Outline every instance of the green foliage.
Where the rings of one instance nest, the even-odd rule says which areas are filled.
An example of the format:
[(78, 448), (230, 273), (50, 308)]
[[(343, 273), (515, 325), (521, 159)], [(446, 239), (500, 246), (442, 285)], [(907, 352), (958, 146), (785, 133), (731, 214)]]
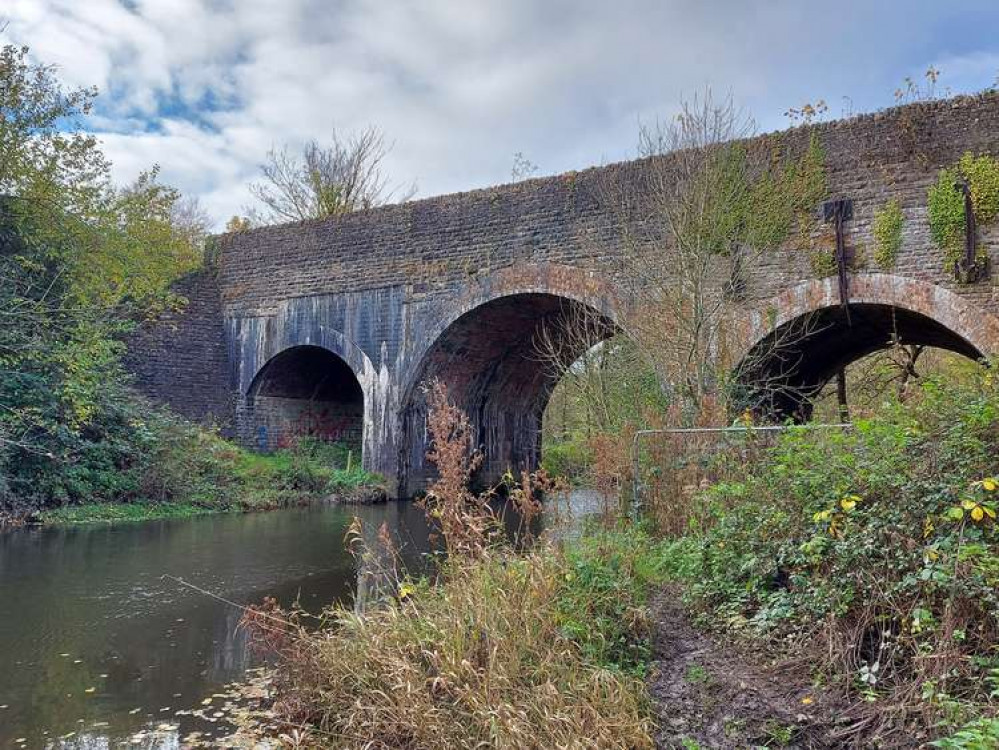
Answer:
[(903, 216), (900, 201), (896, 198), (892, 198), (876, 211), (872, 225), (872, 233), (875, 244), (874, 259), (878, 266), (886, 271), (894, 267), (902, 242), (902, 234)]
[(630, 525), (613, 530), (593, 529), (568, 547), (566, 553), (568, 569), (557, 600), (558, 621), (562, 630), (579, 645), (585, 658), (592, 663), (638, 675), (644, 674), (650, 658), (649, 627), (646, 616), (647, 597), (653, 585), (664, 580), (664, 563), (660, 556), (662, 548), (640, 527)]
[(950, 736), (931, 743), (932, 747), (941, 748), (945, 750), (992, 750), (999, 746), (999, 718), (980, 718), (966, 724)]
[(585, 440), (578, 436), (561, 442), (548, 442), (543, 446), (542, 459), (542, 466), (549, 475), (555, 477), (563, 477), (575, 483), (585, 477), (592, 462), (592, 450)]
[(0, 507), (7, 511), (77, 500), (92, 489), (97, 500), (115, 492), (127, 495), (133, 491), (131, 474), (118, 472), (145, 448), (131, 425), (125, 376), (118, 362), (121, 352), (119, 337), (136, 315), (151, 314), (180, 302), (168, 291), (171, 281), (197, 265), (196, 232), (177, 223), (174, 216), (180, 196), (176, 191), (158, 183), (156, 168), (144, 174), (129, 188), (117, 188), (110, 179), (110, 165), (84, 123), (97, 93), (91, 89), (63, 90), (52, 67), (30, 63), (26, 49), (7, 45), (0, 48), (0, 216)]
[(837, 264), (835, 256), (827, 249), (819, 248), (815, 248), (810, 251), (809, 260), (812, 273), (818, 278), (823, 278), (837, 274)]
[(304, 440), (292, 448), (265, 455), (252, 453), (230, 443), (209, 430), (195, 426), (166, 413), (123, 402), (116, 428), (89, 435), (83, 450), (68, 467), (54, 460), (38, 463), (29, 475), (35, 492), (20, 494), (21, 501), (32, 507), (61, 506), (41, 513), (43, 522), (72, 523), (188, 516), (217, 511), (273, 509), (358, 489), (383, 487), (384, 480), (355, 464), (346, 468), (347, 446)]
[(668, 572), (688, 582), (691, 601), (710, 624), (781, 644), (805, 643), (820, 673), (877, 700), (921, 686), (937, 697), (925, 704), (943, 718), (973, 715), (990, 701), (989, 674), (996, 666), (999, 631), (999, 501), (999, 387), (992, 372), (980, 372), (970, 382), (926, 380), (909, 402), (884, 406), (875, 419), (859, 421), (852, 430), (790, 432), (741, 478), (715, 485), (694, 498), (713, 520), (670, 546)]
[(743, 244), (758, 250), (775, 250), (787, 239), (796, 221), (803, 231), (811, 225), (810, 217), (827, 193), (825, 151), (813, 133), (803, 154), (795, 159), (782, 154), (775, 148), (769, 155), (769, 161), (761, 168), (753, 163), (742, 144), (736, 143), (718, 147), (704, 166), (700, 180), (705, 183), (701, 188), (705, 195), (712, 196), (707, 203), (708, 209), (699, 215), (695, 235), (703, 238), (713, 254), (727, 254), (735, 244)]
[(669, 406), (655, 372), (632, 339), (620, 334), (587, 351), (569, 367), (554, 389), (544, 413), (542, 463), (552, 476), (561, 476), (574, 481), (583, 479), (592, 460), (593, 451), (589, 441), (595, 434), (620, 433), (632, 426), (645, 426)]
[(944, 253), (945, 264), (948, 268), (963, 255), (966, 227), (963, 195), (954, 185), (961, 181), (968, 181), (976, 222), (984, 225), (992, 222), (999, 213), (999, 161), (987, 154), (975, 155), (967, 151), (955, 165), (942, 169), (935, 184), (928, 190), (928, 212), (931, 236), (933, 240)]

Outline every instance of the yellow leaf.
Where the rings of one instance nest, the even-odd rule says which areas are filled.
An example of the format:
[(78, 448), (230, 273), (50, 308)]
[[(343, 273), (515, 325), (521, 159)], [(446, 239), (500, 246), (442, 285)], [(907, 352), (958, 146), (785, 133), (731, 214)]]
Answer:
[(999, 487), (999, 482), (995, 479), (990, 477), (982, 480), (982, 485), (984, 489), (990, 492), (996, 491)]
[(984, 517), (984, 509), (980, 506), (975, 506), (971, 511), (971, 516), (973, 520), (977, 521), (981, 521)]
[(964, 499), (961, 504), (962, 508), (966, 510), (972, 510), (977, 507), (977, 503), (975, 501), (968, 499)]
[(853, 510), (858, 502), (851, 497), (846, 497), (841, 500), (841, 506), (843, 510), (848, 512)]
[(989, 507), (985, 506), (981, 506), (987, 516), (994, 520), (996, 519), (996, 511)]
[(801, 703), (805, 705), (811, 705), (814, 701), (814, 699), (810, 696), (804, 696), (806, 697), (802, 698)]

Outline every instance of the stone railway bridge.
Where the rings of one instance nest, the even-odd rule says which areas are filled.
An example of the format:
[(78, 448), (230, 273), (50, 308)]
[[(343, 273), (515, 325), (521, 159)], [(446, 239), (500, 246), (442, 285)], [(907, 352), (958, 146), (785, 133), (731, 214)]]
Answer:
[[(428, 480), (426, 410), (420, 384), (439, 377), (475, 423), (485, 454), (484, 479), (537, 464), (541, 416), (557, 377), (533, 355), (532, 339), (544, 321), (555, 320), (566, 305), (585, 305), (623, 327), (622, 226), (600, 199), (600, 181), (612, 175), (624, 179), (647, 166), (638, 161), (355, 213), (335, 219), (267, 227), (217, 238), (218, 262), (177, 285), (190, 302), (184, 311), (138, 332), (130, 341), (128, 360), (141, 390), (193, 419), (217, 421), (249, 445), (270, 450), (300, 434), (317, 434), (362, 444), (363, 465), (388, 477), (401, 496), (421, 489)], [(747, 267), (739, 346), (747, 353), (782, 327), (816, 314), (824, 323), (800, 343), (795, 385), (815, 389), (845, 364), (887, 345), (894, 334), (904, 342), (938, 346), (976, 358), (999, 353), (999, 298), (992, 278), (959, 284), (931, 240), (926, 215), (927, 192), (942, 166), (954, 163), (965, 151), (999, 153), (999, 95), (987, 94), (905, 107), (768, 136), (794, 150), (815, 134), (824, 149), (828, 197), (851, 199), (854, 216), (844, 225), (846, 246), (855, 250), (859, 261), (849, 275), (850, 325), (844, 318), (837, 275), (816, 279), (809, 251), (788, 243)], [(876, 269), (871, 259), (873, 213), (891, 197), (900, 199), (904, 215), (902, 248), (891, 271)], [(999, 233), (985, 226), (978, 237), (995, 267)]]

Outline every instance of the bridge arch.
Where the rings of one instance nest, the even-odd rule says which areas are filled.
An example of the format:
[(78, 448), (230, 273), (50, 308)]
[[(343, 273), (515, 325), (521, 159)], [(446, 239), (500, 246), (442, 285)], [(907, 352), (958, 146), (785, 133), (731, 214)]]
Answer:
[[(469, 414), (485, 457), (478, 479), (485, 483), (495, 482), (507, 470), (535, 469), (540, 459), (541, 420), (551, 392), (561, 377), (558, 363), (574, 361), (590, 347), (619, 331), (617, 304), (607, 285), (590, 272), (562, 266), (542, 265), (508, 269), (489, 276), (439, 312), (423, 347), (413, 355), (401, 389), (400, 487), (406, 495), (424, 489), (433, 472), (425, 458), (428, 447), (426, 424), (427, 410), (421, 386), (436, 378), (446, 383), (451, 399)], [(586, 332), (575, 336), (555, 362), (537, 352), (537, 342), (546, 333), (571, 325), (578, 329), (585, 318)]]
[(790, 288), (756, 308), (747, 318), (741, 341), (746, 342), (734, 376), (743, 388), (747, 405), (777, 417), (809, 418), (810, 400), (841, 369), (864, 356), (889, 347), (892, 343), (924, 345), (944, 349), (978, 360), (999, 352), (999, 320), (972, 302), (942, 286), (915, 279), (888, 274), (874, 273), (849, 276), (849, 305), (845, 310), (840, 302), (838, 281), (835, 277), (804, 282)]
[(340, 356), (327, 348), (308, 343), (285, 348), (267, 360), (259, 369), (249, 385), (243, 399), (243, 415), (247, 429), (251, 429), (256, 446), (264, 450), (288, 447), (300, 438), (310, 438), (322, 441), (345, 443), (361, 459), (365, 428), (365, 394), (360, 381), (348, 363)]

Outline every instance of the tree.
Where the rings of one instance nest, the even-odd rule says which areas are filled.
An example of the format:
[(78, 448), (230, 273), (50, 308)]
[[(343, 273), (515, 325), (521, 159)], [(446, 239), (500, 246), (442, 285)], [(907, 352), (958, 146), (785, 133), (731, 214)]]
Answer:
[(200, 248), (194, 246), (204, 228), (203, 215), (182, 203), (178, 191), (159, 183), (155, 167), (124, 189), (113, 185), (109, 164), (84, 122), (97, 92), (92, 89), (63, 90), (53, 67), (30, 62), (27, 48), (7, 45), (0, 48), (0, 511), (7, 491), (22, 500), (36, 493), (59, 496), (49, 478), (69, 470), (92, 445), (103, 444), (103, 461), (111, 455), (104, 430), (112, 421), (119, 425), (125, 379), (119, 363), (121, 348), (117, 335), (129, 326), (131, 315), (155, 310), (176, 300), (168, 288), (175, 277), (200, 263)]
[(252, 225), (250, 218), (245, 216), (233, 215), (227, 222), (225, 226), (225, 231), (230, 233), (235, 232), (244, 232), (249, 230)]
[(684, 420), (690, 422), (706, 402), (725, 398), (728, 372), (750, 364), (731, 362), (734, 303), (746, 294), (744, 272), (756, 254), (777, 248), (788, 236), (793, 224), (818, 203), (825, 190), (821, 150), (814, 141), (797, 159), (744, 142), (755, 133), (755, 122), (737, 107), (730, 95), (717, 101), (710, 92), (683, 103), (677, 117), (640, 129), (639, 161), (629, 169), (610, 170), (602, 186), (603, 199), (618, 217), (623, 242), (622, 273), (632, 305), (624, 325), (653, 362), (667, 391), (684, 406)]
[(264, 207), (263, 221), (271, 223), (323, 218), (410, 199), (415, 192), (415, 186), (406, 189), (390, 188), (383, 172), (383, 162), (390, 150), (381, 131), (372, 125), (360, 131), (344, 135), (334, 129), (327, 144), (321, 144), (315, 140), (309, 141), (299, 154), (286, 145), (279, 149), (273, 148), (267, 153), (267, 160), (261, 167), (263, 179), (250, 185), (250, 192)]

